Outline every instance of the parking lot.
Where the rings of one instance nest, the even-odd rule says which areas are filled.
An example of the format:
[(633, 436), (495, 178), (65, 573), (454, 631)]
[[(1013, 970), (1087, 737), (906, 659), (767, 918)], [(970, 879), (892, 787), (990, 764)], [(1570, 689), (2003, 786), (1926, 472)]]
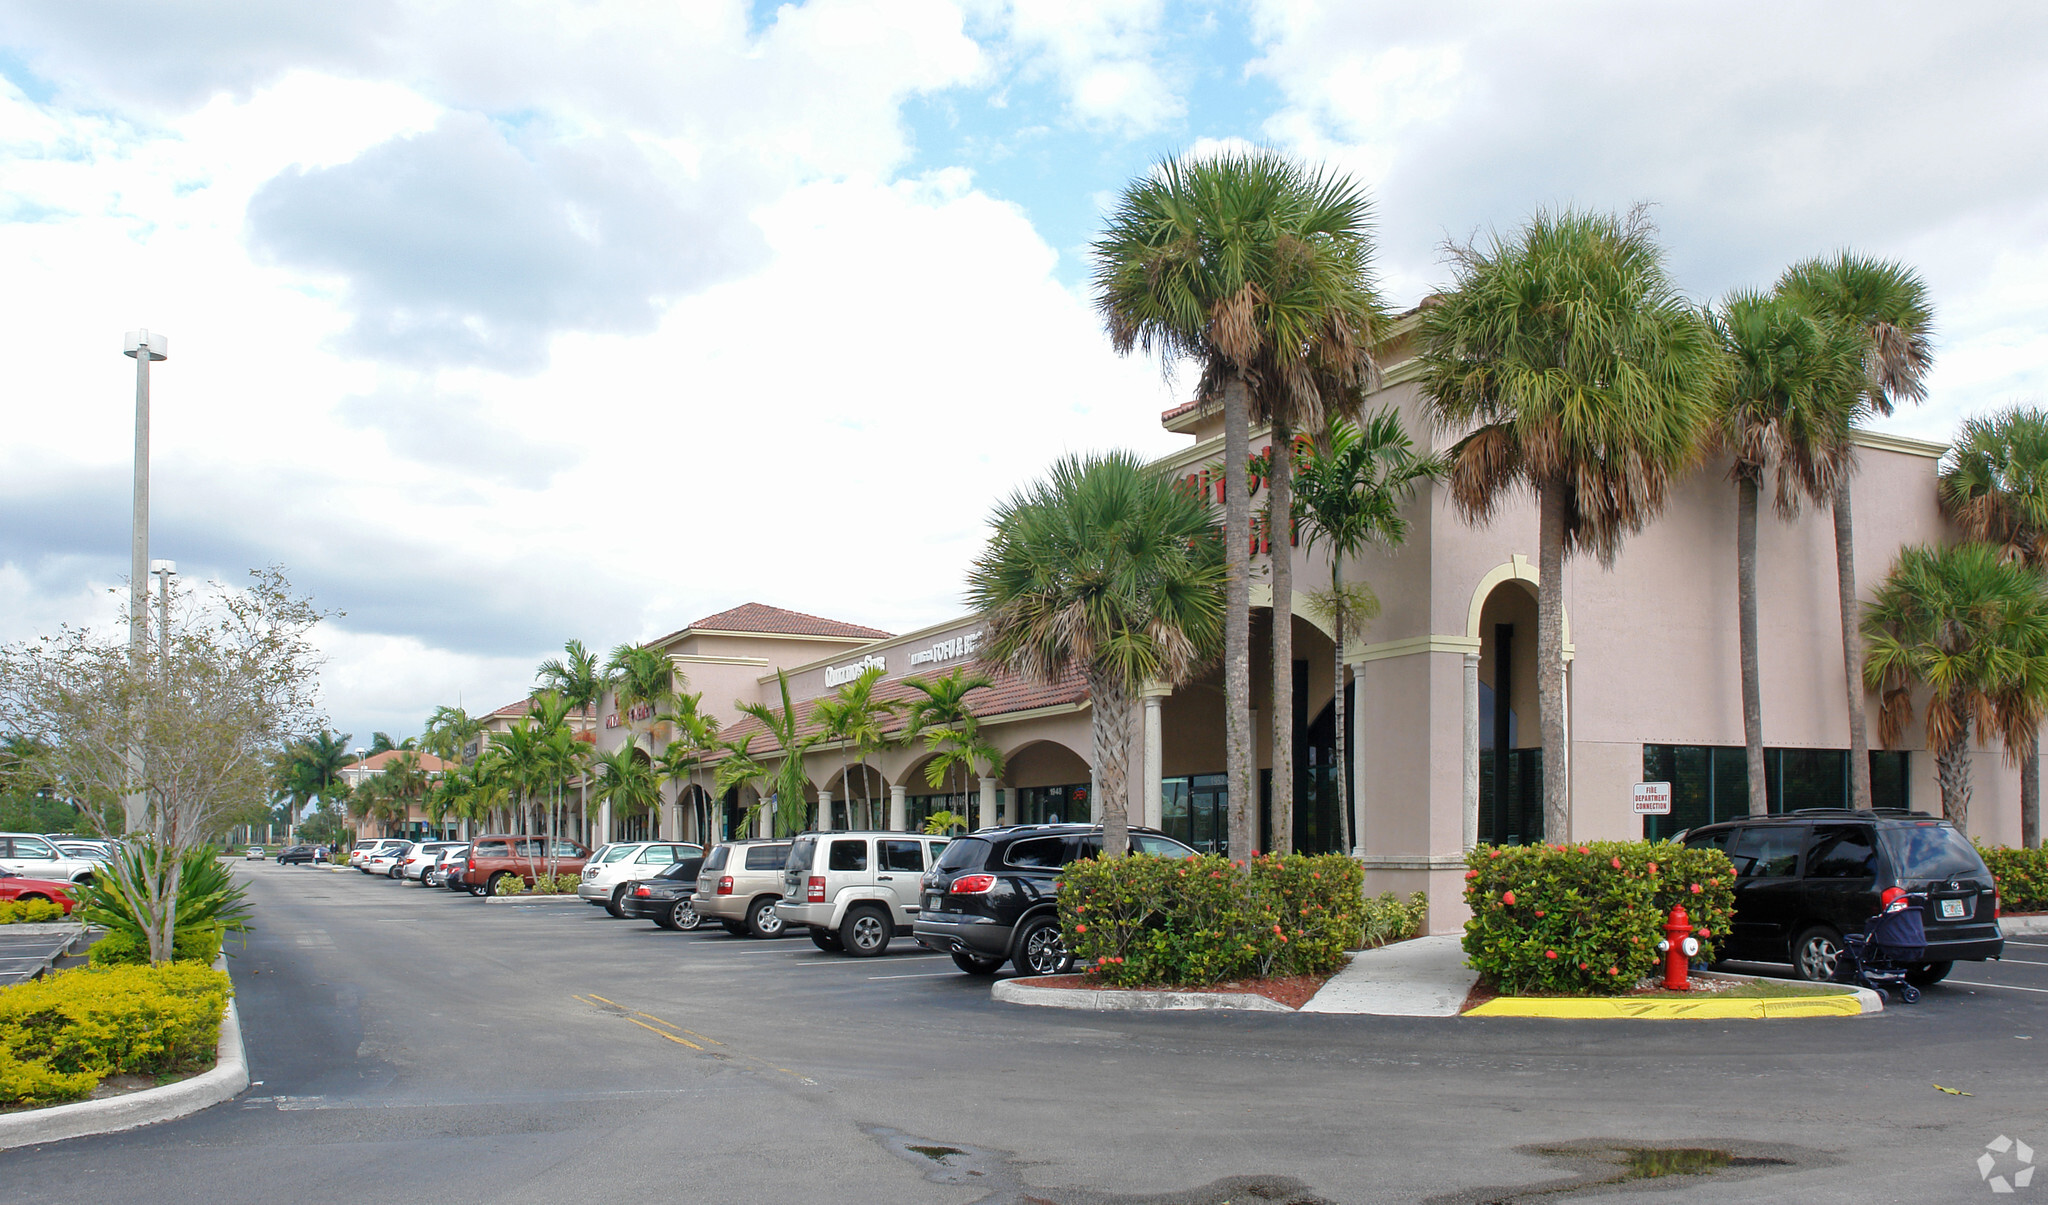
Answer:
[(903, 942), (879, 959), (826, 954), (799, 936), (764, 942), (713, 930), (675, 934), (576, 903), (498, 903), (345, 873), (254, 863), (244, 866), (258, 928), (232, 963), (255, 1083), (240, 1100), (163, 1127), (12, 1153), (0, 1200), (192, 1202), (616, 1200), (906, 1202), (1161, 1200), (1411, 1201), (1485, 1198), (1568, 1174), (1549, 1149), (1598, 1140), (1698, 1143), (1765, 1161), (1683, 1185), (1687, 1201), (1965, 1199), (1983, 1191), (1974, 1160), (2002, 1132), (2048, 1149), (2048, 1078), (2043, 1077), (2048, 939), (2028, 939), (2008, 964), (1969, 968), (1956, 978), (2007, 987), (1942, 986), (1917, 1007), (1843, 1021), (1641, 1023), (1222, 1014), (1077, 1013), (994, 1004), (984, 980)]

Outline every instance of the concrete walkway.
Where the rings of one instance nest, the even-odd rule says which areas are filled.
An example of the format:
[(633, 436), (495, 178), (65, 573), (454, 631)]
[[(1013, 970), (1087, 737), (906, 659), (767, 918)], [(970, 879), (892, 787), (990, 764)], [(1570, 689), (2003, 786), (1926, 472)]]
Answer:
[(1334, 1013), (1442, 1017), (1457, 1016), (1478, 975), (1466, 966), (1459, 933), (1420, 938), (1358, 953), (1299, 1010), (1305, 1013)]

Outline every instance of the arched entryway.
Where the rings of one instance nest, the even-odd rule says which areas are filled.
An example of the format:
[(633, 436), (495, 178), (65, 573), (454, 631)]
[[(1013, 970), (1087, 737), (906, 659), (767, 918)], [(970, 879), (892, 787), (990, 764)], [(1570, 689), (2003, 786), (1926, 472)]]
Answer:
[(1505, 577), (1487, 591), (1478, 609), (1477, 624), (1480, 647), (1478, 671), (1479, 798), (1477, 839), (1484, 844), (1521, 844), (1543, 839), (1542, 756), (1537, 675), (1537, 622), (1535, 582), (1523, 577)]
[(1090, 820), (1095, 814), (1091, 796), (1092, 772), (1088, 761), (1079, 753), (1054, 740), (1034, 740), (1007, 752), (998, 803), (998, 822), (1005, 824), (1031, 824)]
[(887, 828), (891, 796), (888, 782), (876, 767), (856, 764), (847, 767), (827, 780), (826, 788), (832, 795), (831, 829), (839, 830), (882, 830)]

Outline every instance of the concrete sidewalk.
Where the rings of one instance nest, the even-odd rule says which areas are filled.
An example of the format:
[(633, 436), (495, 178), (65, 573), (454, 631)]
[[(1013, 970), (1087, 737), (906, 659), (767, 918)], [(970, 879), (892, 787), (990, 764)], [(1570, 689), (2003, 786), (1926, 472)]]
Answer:
[(1444, 1017), (1457, 1016), (1478, 975), (1467, 967), (1459, 933), (1419, 938), (1354, 954), (1347, 966), (1328, 981), (1299, 1011), (1306, 1013), (1333, 1013)]

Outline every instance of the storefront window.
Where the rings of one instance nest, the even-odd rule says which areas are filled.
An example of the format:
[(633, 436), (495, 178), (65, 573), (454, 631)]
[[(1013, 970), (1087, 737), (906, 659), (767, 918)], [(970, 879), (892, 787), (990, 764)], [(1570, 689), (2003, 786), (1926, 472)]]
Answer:
[(1014, 824), (1030, 824), (1076, 822), (1089, 822), (1093, 819), (1089, 799), (1089, 783), (1079, 783), (1056, 786), (1015, 788), (1016, 816), (1004, 822)]
[[(1674, 808), (1668, 816), (1645, 816), (1645, 837), (1654, 841), (1705, 824), (1728, 820), (1748, 813), (1747, 759), (1741, 747), (1644, 745), (1643, 780), (1671, 782)], [(1849, 806), (1847, 749), (1765, 749), (1767, 811), (1775, 813), (1811, 808), (1845, 808)], [(1871, 751), (1872, 805), (1878, 808), (1910, 808), (1908, 751)]]

